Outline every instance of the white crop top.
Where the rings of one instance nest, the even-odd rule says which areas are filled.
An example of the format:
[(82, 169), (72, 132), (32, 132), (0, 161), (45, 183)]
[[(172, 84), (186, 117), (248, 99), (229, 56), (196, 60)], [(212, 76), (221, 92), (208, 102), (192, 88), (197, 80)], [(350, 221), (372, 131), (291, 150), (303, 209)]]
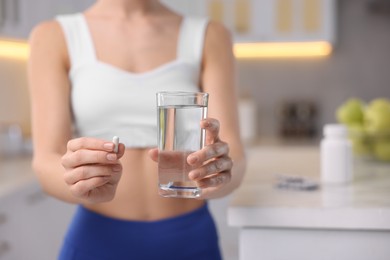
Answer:
[(132, 73), (103, 62), (97, 59), (93, 42), (84, 15), (78, 12), (75, 14), (58, 16), (56, 20), (60, 23), (64, 33), (66, 41), (71, 64), (69, 75), (71, 83), (71, 102), (74, 119), (75, 135), (80, 136), (94, 137), (109, 140), (114, 136), (119, 136), (121, 141), (125, 144), (127, 148), (148, 147), (157, 146), (157, 119), (156, 92), (163, 91), (199, 91), (199, 75), (204, 42), (205, 32), (208, 22), (207, 18), (185, 17), (181, 25), (176, 59), (145, 73)]

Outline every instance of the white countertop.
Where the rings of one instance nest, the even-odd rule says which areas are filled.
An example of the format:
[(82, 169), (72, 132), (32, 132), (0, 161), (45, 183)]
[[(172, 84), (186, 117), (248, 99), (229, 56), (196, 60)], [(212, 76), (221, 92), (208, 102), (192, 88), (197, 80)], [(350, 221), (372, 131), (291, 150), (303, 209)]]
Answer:
[(228, 211), (228, 222), (230, 226), (251, 227), (315, 228), (322, 229), (367, 229), (390, 230), (390, 163), (355, 162), (354, 181), (347, 185), (320, 185), (319, 189), (312, 191), (290, 190), (282, 190), (275, 187), (277, 181), (276, 174), (300, 176), (319, 183), (320, 162), (319, 157), (319, 149), (316, 145), (300, 146), (282, 146), (268, 145), (248, 149), (248, 172), (241, 187), (233, 195)]
[(33, 173), (31, 165), (31, 156), (22, 156), (20, 157), (0, 158), (0, 198), (9, 194), (21, 188), (25, 185), (32, 183), (36, 179)]

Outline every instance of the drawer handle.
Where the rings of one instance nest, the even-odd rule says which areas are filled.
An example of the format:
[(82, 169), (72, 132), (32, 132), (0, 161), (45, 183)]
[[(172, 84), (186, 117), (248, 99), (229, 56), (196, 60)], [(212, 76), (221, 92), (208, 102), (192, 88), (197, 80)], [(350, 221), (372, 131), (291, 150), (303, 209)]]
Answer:
[(5, 214), (1, 214), (0, 212), (0, 225), (5, 224), (7, 221), (7, 216)]
[(11, 245), (7, 242), (9, 241), (2, 241), (4, 242), (0, 242), (0, 257), (4, 256), (6, 253), (10, 251), (11, 247)]

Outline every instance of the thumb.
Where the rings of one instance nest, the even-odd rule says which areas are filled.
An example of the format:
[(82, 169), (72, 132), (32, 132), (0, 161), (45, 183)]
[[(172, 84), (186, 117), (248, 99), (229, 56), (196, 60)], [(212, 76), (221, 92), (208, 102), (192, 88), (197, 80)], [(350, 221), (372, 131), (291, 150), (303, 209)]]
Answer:
[(151, 148), (148, 152), (149, 155), (152, 160), (156, 162), (158, 161), (158, 148), (153, 148), (152, 150)]

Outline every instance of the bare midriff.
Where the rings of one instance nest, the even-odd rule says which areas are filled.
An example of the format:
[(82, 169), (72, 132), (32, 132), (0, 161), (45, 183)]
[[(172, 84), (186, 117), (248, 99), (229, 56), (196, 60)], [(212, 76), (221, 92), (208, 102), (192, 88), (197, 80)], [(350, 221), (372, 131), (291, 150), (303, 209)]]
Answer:
[(121, 178), (116, 191), (115, 197), (112, 201), (104, 203), (83, 205), (88, 209), (106, 216), (125, 220), (148, 221), (153, 221), (178, 216), (192, 211), (200, 207), (205, 203), (203, 200), (175, 198), (164, 198), (158, 194), (158, 180), (157, 163), (151, 160), (148, 154), (149, 148), (143, 148), (141, 149), (127, 149), (124, 155), (121, 159), (123, 170)]

